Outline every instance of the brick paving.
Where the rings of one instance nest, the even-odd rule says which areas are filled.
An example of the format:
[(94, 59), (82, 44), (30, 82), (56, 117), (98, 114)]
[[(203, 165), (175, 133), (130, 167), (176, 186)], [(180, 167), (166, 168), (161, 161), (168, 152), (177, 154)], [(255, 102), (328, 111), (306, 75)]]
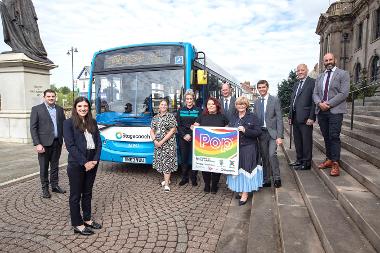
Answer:
[[(93, 218), (103, 224), (103, 229), (97, 230), (94, 235), (87, 237), (79, 235), (74, 235), (70, 224), (68, 200), (69, 194), (59, 194), (53, 193), (51, 199), (41, 199), (40, 194), (40, 187), (39, 178), (19, 183), (0, 189), (0, 252), (139, 252), (215, 252), (231, 200), (232, 194), (225, 186), (225, 178), (221, 177), (220, 190), (216, 195), (203, 193), (203, 183), (196, 187), (189, 185), (178, 187), (179, 178), (176, 174), (172, 179), (171, 192), (165, 193), (160, 185), (162, 178), (158, 173), (147, 167), (143, 168), (133, 167), (126, 169), (121, 165), (101, 164), (94, 187), (93, 202)], [(64, 168), (60, 173), (60, 184), (63, 188), (68, 190), (68, 179)]]

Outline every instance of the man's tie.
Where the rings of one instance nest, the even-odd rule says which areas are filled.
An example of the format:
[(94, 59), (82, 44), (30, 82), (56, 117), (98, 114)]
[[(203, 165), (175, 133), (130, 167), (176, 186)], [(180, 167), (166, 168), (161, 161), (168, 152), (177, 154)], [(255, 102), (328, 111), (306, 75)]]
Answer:
[(293, 110), (295, 110), (295, 103), (299, 93), (301, 90), (303, 85), (303, 81), (302, 80), (300, 81), (299, 82), (296, 92), (293, 102)]
[(260, 123), (261, 125), (259, 126), (264, 126), (265, 112), (264, 103), (264, 99), (262, 96), (260, 99)]
[(332, 72), (331, 70), (327, 70), (327, 74), (328, 73), (324, 88), (324, 93), (322, 102), (323, 102), (327, 101), (328, 97), (329, 84), (330, 80), (331, 72)]
[(228, 99), (225, 99), (224, 107), (224, 111), (227, 112), (228, 110)]

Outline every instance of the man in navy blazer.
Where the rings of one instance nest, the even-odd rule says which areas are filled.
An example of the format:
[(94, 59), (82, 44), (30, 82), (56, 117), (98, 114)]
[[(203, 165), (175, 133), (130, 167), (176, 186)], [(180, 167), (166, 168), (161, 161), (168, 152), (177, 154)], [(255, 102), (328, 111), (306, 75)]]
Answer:
[(291, 166), (296, 170), (308, 170), (311, 168), (312, 152), (312, 146), (313, 142), (312, 138), (313, 128), (313, 124), (315, 120), (315, 104), (313, 100), (313, 93), (315, 85), (315, 80), (307, 76), (308, 72), (308, 68), (304, 63), (297, 66), (296, 72), (298, 80), (299, 80), (293, 88), (293, 92), (291, 96), (289, 119), (289, 123), (293, 129), (293, 134), (296, 151), (297, 159)]
[(63, 122), (65, 118), (64, 112), (62, 107), (56, 105), (56, 94), (54, 90), (48, 89), (44, 91), (44, 103), (32, 107), (30, 118), (30, 129), (32, 140), (38, 154), (38, 158), (40, 169), (40, 178), (42, 186), (42, 198), (50, 198), (48, 170), (50, 165), (50, 182), (53, 192), (62, 193), (66, 192), (58, 184), (58, 170), (59, 160), (61, 153), (63, 141)]
[(229, 121), (231, 120), (234, 113), (236, 113), (235, 102), (236, 102), (236, 98), (234, 97), (232, 97), (232, 92), (230, 84), (227, 82), (222, 83), (221, 92), (222, 97), (219, 99), (219, 103), (220, 103), (222, 109), (222, 113), (226, 116)]
[(339, 176), (339, 164), (341, 148), (340, 139), (340, 135), (343, 118), (343, 114), (347, 112), (346, 100), (349, 94), (350, 84), (350, 80), (348, 72), (340, 69), (335, 66), (336, 60), (332, 53), (328, 53), (323, 57), (324, 65), (326, 70), (317, 77), (313, 94), (313, 99), (316, 106), (316, 113), (318, 118), (318, 122), (324, 139), (326, 152), (326, 160), (317, 167), (322, 169), (331, 167), (330, 176)]

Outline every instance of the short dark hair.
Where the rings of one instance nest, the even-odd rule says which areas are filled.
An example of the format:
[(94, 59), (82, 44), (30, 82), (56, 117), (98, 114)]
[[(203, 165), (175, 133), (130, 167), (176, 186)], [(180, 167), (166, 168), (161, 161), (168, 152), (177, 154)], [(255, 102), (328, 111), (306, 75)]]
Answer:
[(265, 80), (260, 80), (257, 82), (257, 86), (256, 87), (260, 86), (258, 85), (261, 84), (265, 84), (269, 89), (269, 83)]
[(44, 98), (46, 95), (46, 93), (54, 93), (56, 96), (56, 92), (52, 89), (46, 89), (43, 94), (44, 94)]

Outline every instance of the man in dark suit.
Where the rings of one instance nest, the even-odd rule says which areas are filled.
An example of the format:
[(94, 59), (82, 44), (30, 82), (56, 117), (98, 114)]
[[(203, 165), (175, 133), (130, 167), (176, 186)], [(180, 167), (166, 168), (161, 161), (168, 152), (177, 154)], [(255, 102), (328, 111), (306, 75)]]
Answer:
[(236, 99), (235, 97), (232, 97), (232, 90), (230, 84), (227, 82), (222, 83), (221, 92), (222, 97), (219, 100), (219, 102), (222, 108), (222, 112), (227, 118), (230, 122), (232, 116), (236, 111), (235, 105)]
[(297, 159), (294, 163), (290, 164), (295, 170), (308, 170), (311, 168), (312, 150), (312, 141), (313, 124), (315, 120), (315, 105), (313, 99), (313, 93), (315, 85), (315, 80), (307, 76), (308, 72), (307, 66), (304, 63), (297, 66), (296, 74), (299, 81), (293, 88), (293, 92), (291, 96), (289, 119), (289, 123), (293, 128), (293, 134), (296, 151)]
[(272, 96), (268, 93), (269, 85), (266, 80), (260, 80), (257, 84), (257, 88), (259, 92), (260, 96), (254, 103), (255, 113), (260, 121), (262, 132), (259, 138), (260, 153), (262, 157), (263, 165), (263, 175), (264, 179), (263, 184), (264, 187), (270, 187), (271, 185), (270, 174), (272, 174), (274, 181), (274, 186), (277, 188), (281, 187), (281, 182), (279, 164), (277, 156), (277, 146), (282, 144), (282, 140), (284, 137), (284, 129), (280, 103), (277, 97)]
[(30, 128), (32, 140), (38, 154), (38, 159), (40, 167), (40, 176), (42, 187), (42, 198), (51, 198), (49, 190), (49, 179), (48, 174), (49, 164), (50, 162), (50, 182), (53, 192), (64, 193), (66, 192), (58, 185), (58, 170), (59, 160), (61, 152), (63, 140), (63, 122), (65, 119), (63, 108), (55, 104), (56, 100), (56, 95), (55, 91), (49, 89), (44, 92), (44, 103), (36, 106), (32, 107), (30, 119)]
[(349, 94), (350, 84), (349, 75), (347, 71), (339, 69), (335, 66), (336, 60), (332, 53), (328, 53), (323, 57), (324, 65), (326, 70), (317, 77), (313, 94), (313, 99), (316, 106), (316, 112), (320, 129), (324, 138), (326, 153), (326, 160), (317, 167), (322, 169), (331, 167), (330, 176), (339, 176), (340, 172), (339, 164), (341, 148), (340, 135), (343, 118), (343, 114), (347, 112), (346, 100)]

